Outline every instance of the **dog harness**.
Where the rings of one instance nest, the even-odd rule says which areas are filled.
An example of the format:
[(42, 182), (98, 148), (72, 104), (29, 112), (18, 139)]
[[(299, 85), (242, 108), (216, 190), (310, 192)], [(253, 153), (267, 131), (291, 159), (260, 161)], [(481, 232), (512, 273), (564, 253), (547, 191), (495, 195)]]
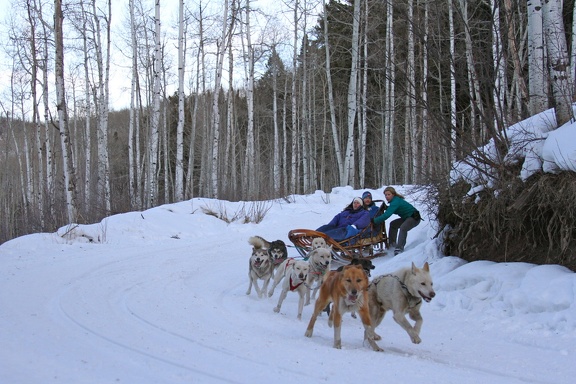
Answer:
[(399, 277), (395, 275), (392, 274), (382, 275), (380, 279), (376, 279), (370, 284), (374, 284), (376, 286), (381, 279), (387, 277), (391, 277), (398, 281), (401, 287), (403, 292), (408, 300), (408, 304), (409, 308), (412, 308), (418, 305), (422, 302), (422, 298), (413, 295), (409, 292), (408, 288), (403, 281), (401, 281)]
[(296, 290), (299, 286), (303, 284), (303, 281), (299, 281), (301, 282), (295, 285), (293, 284), (292, 277), (290, 277), (289, 284), (290, 282), (289, 287), (291, 292), (292, 291)]
[[(294, 291), (295, 290), (301, 285), (305, 282), (303, 281), (299, 281), (301, 282), (295, 285), (293, 283), (292, 278), (290, 275), (289, 283), (289, 287), (290, 291)], [(295, 259), (293, 258), (289, 258), (285, 266), (285, 271), (291, 264), (295, 263)]]

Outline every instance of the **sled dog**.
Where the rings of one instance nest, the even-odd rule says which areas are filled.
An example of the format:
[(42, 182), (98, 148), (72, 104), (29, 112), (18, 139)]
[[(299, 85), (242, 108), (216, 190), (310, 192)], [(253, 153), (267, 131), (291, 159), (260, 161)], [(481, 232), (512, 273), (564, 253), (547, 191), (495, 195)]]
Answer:
[(285, 261), (288, 257), (288, 253), (286, 245), (283, 240), (276, 240), (271, 242), (267, 240), (260, 236), (253, 236), (251, 239), (251, 244), (258, 244), (260, 248), (266, 248), (274, 266), (273, 277), (275, 272), (283, 261)]
[(319, 296), (315, 303), (314, 311), (305, 333), (305, 337), (312, 337), (314, 325), (319, 314), (321, 313), (328, 303), (333, 302), (333, 309), (330, 313), (328, 321), (328, 326), (334, 326), (334, 348), (341, 349), (341, 332), (342, 316), (344, 312), (357, 311), (360, 315), (365, 331), (365, 336), (373, 350), (378, 351), (382, 350), (376, 343), (374, 337), (375, 336), (370, 317), (368, 305), (368, 278), (360, 265), (346, 265), (341, 272), (335, 271), (330, 271), (326, 279), (320, 288)]
[[(266, 248), (263, 248), (261, 243), (254, 237), (250, 237), (248, 241), (253, 247), (249, 262), (249, 277), (250, 283), (246, 294), (250, 295), (253, 284), (259, 299), (266, 293), (271, 277), (272, 278), (274, 266)], [(258, 280), (263, 280), (264, 282), (261, 290), (258, 284)]]
[[(423, 321), (420, 311), (422, 301), (430, 302), (435, 295), (432, 279), (429, 270), (429, 266), (427, 261), (422, 268), (417, 268), (413, 262), (411, 267), (404, 268), (393, 273), (379, 276), (373, 279), (369, 287), (368, 292), (370, 308), (370, 316), (375, 329), (380, 324), (387, 310), (392, 310), (394, 319), (409, 335), (413, 343), (418, 344), (422, 341), (419, 335)], [(407, 313), (414, 322), (415, 322), (413, 327), (406, 317)], [(376, 334), (374, 339), (381, 340), (380, 336)]]
[(301, 320), (305, 296), (309, 289), (306, 283), (306, 281), (309, 271), (309, 261), (297, 260), (289, 258), (281, 264), (276, 273), (274, 278), (274, 282), (268, 294), (269, 298), (272, 296), (277, 285), (283, 280), (281, 293), (277, 305), (274, 309), (274, 312), (278, 313), (280, 311), (282, 303), (287, 295), (288, 291), (296, 292), (299, 294), (298, 313), (297, 318)]
[(317, 238), (312, 239), (311, 245), (311, 249), (314, 250), (318, 248), (328, 248), (328, 246), (324, 238), (320, 237), (315, 237)]
[[(368, 277), (372, 276), (370, 271), (375, 268), (371, 260), (363, 258), (355, 258), (353, 259), (352, 259), (349, 265), (360, 265), (363, 269), (367, 276)], [(330, 304), (328, 304), (324, 310), (329, 316), (330, 312)], [(356, 315), (354, 311), (352, 311), (351, 316), (356, 319)], [(345, 266), (342, 266), (338, 267), (337, 271), (342, 271), (343, 267)]]
[(315, 300), (316, 294), (328, 271), (330, 271), (330, 266), (332, 257), (330, 248), (316, 248), (307, 254), (309, 265), (310, 266), (307, 281), (306, 281), (309, 288), (306, 294), (306, 298), (305, 305), (309, 305), (311, 297)]

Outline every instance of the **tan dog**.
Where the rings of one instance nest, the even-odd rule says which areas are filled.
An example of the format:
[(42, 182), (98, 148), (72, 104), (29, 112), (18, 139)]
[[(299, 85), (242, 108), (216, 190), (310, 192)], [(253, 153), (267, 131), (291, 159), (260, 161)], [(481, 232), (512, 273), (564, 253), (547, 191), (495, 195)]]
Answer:
[(373, 350), (378, 351), (382, 350), (374, 340), (375, 336), (370, 317), (368, 302), (368, 278), (360, 265), (346, 265), (341, 272), (335, 271), (331, 271), (322, 285), (320, 289), (319, 297), (316, 301), (314, 311), (305, 333), (305, 337), (312, 337), (315, 323), (318, 316), (330, 302), (334, 303), (332, 311), (330, 313), (328, 321), (329, 326), (334, 326), (334, 348), (341, 349), (341, 331), (342, 317), (343, 313), (354, 311), (358, 312), (361, 318), (365, 331), (365, 336)]
[[(433, 288), (433, 283), (429, 271), (429, 266), (427, 261), (422, 268), (417, 268), (413, 262), (411, 267), (401, 269), (392, 274), (382, 275), (375, 278), (371, 283), (369, 287), (368, 292), (370, 307), (370, 316), (375, 329), (380, 324), (388, 310), (392, 310), (394, 320), (407, 332), (410, 337), (412, 342), (416, 344), (420, 343), (421, 339), (419, 335), (423, 321), (420, 311), (422, 301), (430, 302), (435, 295)], [(406, 318), (407, 313), (415, 323), (413, 327)], [(380, 336), (376, 334), (374, 339), (381, 340)]]
[[(331, 249), (327, 248), (317, 248), (308, 253), (308, 260), (310, 268), (306, 283), (310, 289), (306, 293), (306, 298), (305, 305), (309, 305), (311, 297), (315, 299), (318, 290), (323, 282), (328, 271), (330, 271), (330, 266), (332, 258)], [(312, 295), (310, 292), (312, 289)]]
[(289, 258), (281, 264), (276, 273), (274, 279), (274, 283), (268, 294), (269, 298), (273, 295), (275, 287), (283, 280), (282, 290), (277, 305), (274, 309), (274, 312), (278, 313), (280, 311), (282, 303), (287, 295), (288, 291), (295, 291), (300, 295), (298, 307), (298, 313), (297, 318), (301, 320), (304, 303), (304, 298), (309, 289), (306, 282), (309, 271), (309, 263), (306, 261)]

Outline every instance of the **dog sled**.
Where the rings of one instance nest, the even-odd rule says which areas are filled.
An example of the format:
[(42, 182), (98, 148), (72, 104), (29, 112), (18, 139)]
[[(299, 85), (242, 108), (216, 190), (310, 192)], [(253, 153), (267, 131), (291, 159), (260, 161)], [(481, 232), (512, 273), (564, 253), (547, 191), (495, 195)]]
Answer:
[(289, 231), (288, 237), (300, 255), (307, 260), (307, 255), (312, 249), (312, 239), (319, 237), (324, 239), (327, 245), (332, 247), (332, 256), (334, 260), (342, 263), (347, 264), (354, 258), (363, 258), (370, 259), (384, 255), (388, 246), (388, 239), (385, 228), (385, 222), (378, 226), (376, 229), (372, 223), (355, 236), (339, 241), (334, 240), (324, 233), (308, 229), (296, 229)]

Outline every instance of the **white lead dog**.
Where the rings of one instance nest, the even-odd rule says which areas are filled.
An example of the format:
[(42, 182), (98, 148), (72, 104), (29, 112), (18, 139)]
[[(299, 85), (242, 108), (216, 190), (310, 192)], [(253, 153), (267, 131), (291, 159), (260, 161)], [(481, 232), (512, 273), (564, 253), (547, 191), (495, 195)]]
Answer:
[(274, 309), (274, 312), (278, 313), (280, 311), (282, 303), (286, 297), (289, 291), (298, 293), (300, 297), (299, 299), (298, 314), (297, 318), (301, 320), (305, 296), (309, 292), (309, 288), (306, 283), (309, 271), (309, 262), (301, 260), (296, 260), (292, 258), (287, 258), (280, 266), (276, 272), (274, 278), (274, 282), (267, 296), (271, 297), (274, 293), (276, 287), (283, 279), (282, 290), (277, 305)]

